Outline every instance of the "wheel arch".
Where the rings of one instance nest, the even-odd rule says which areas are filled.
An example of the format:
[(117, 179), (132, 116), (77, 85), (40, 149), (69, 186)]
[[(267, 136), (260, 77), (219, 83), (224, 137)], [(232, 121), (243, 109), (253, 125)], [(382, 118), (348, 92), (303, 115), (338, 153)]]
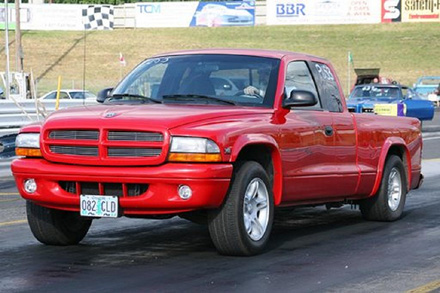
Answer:
[(377, 168), (377, 172), (375, 182), (370, 196), (375, 195), (379, 188), (383, 174), (383, 170), (386, 162), (389, 156), (394, 155), (398, 156), (402, 161), (405, 169), (406, 181), (406, 187), (408, 191), (410, 190), (411, 176), (411, 160), (409, 151), (407, 146), (405, 142), (402, 138), (398, 137), (391, 137), (386, 139), (385, 143), (383, 145), (381, 153), (379, 159)]
[(282, 170), (281, 157), (277, 143), (273, 137), (259, 134), (257, 135), (243, 135), (236, 141), (232, 149), (230, 160), (233, 164), (242, 161), (255, 161), (261, 164), (266, 171), (269, 177), (274, 197), (274, 205), (277, 206), (281, 202), (282, 186)]

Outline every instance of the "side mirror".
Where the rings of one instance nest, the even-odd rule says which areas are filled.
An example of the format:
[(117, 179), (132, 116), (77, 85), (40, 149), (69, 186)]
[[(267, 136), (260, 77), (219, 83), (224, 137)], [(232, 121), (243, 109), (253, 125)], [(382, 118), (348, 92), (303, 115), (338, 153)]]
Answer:
[(289, 97), (283, 101), (283, 108), (300, 107), (302, 107), (313, 106), (317, 104), (317, 99), (313, 93), (308, 91), (302, 90), (292, 90)]
[(114, 88), (106, 88), (104, 89), (99, 92), (98, 91), (97, 98), (97, 102), (102, 103), (108, 98), (110, 93), (113, 89)]

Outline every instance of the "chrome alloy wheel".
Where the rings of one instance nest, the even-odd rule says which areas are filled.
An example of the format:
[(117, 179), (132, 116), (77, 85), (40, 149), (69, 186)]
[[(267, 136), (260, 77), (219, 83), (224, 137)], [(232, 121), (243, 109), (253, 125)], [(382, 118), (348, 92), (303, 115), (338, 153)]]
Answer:
[(389, 207), (393, 212), (397, 210), (400, 204), (402, 195), (402, 181), (401, 176), (397, 168), (392, 168), (388, 180), (388, 205)]
[(243, 211), (245, 228), (249, 237), (254, 241), (258, 241), (264, 236), (266, 231), (268, 227), (269, 217), (269, 194), (266, 187), (265, 183), (259, 178), (254, 178), (248, 185), (246, 189), (243, 206)]

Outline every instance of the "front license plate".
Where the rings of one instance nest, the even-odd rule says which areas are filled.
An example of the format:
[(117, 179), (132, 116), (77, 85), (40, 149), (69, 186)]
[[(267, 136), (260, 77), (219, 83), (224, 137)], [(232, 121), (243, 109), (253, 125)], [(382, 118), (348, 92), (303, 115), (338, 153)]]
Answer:
[(80, 195), (80, 215), (90, 217), (118, 217), (118, 197), (114, 196), (89, 195), (88, 195)]

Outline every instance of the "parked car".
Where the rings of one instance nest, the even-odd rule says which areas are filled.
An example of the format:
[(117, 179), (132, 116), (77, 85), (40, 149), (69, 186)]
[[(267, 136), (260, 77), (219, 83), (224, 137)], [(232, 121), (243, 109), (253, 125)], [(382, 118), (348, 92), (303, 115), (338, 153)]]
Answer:
[[(61, 100), (70, 99), (96, 99), (96, 95), (86, 90), (86, 91), (74, 89), (63, 89), (61, 90), (60, 91), (60, 95), (59, 99)], [(50, 92), (49, 92), (44, 95), (38, 99), (45, 100), (52, 100), (56, 99), (57, 91), (55, 90)]]
[(431, 101), (436, 107), (440, 106), (440, 92), (435, 91), (439, 89), (440, 85), (440, 76), (421, 76), (413, 86), (413, 90), (424, 99)]
[[(116, 218), (121, 216), (159, 219), (177, 216), (207, 225), (213, 244), (222, 255), (253, 255), (263, 251), (270, 237), (276, 208), (323, 205), (338, 207), (347, 204), (358, 205), (365, 220), (394, 221), (402, 216), (407, 192), (420, 186), (422, 181), (421, 168), (422, 143), (421, 122), (414, 118), (357, 114), (348, 112), (338, 77), (329, 61), (315, 56), (290, 52), (257, 50), (212, 49), (169, 53), (152, 57), (140, 64), (111, 91), (107, 89), (97, 95), (101, 105), (64, 109), (54, 112), (44, 120), (22, 128), (16, 140), (17, 159), (12, 162), (12, 171), (20, 194), (26, 200), (28, 223), (35, 238), (46, 245), (75, 245), (85, 237), (94, 218)], [(258, 86), (260, 94), (216, 92), (210, 80), (212, 76), (223, 76), (245, 81), (246, 85)], [(154, 91), (151, 85), (159, 85)]]
[(434, 108), (431, 102), (423, 99), (414, 91), (406, 86), (404, 86), (397, 84), (366, 84), (356, 86), (351, 93), (347, 102), (347, 106), (350, 112), (365, 113), (373, 113), (387, 115), (415, 117), (421, 120), (432, 120), (434, 116)]

